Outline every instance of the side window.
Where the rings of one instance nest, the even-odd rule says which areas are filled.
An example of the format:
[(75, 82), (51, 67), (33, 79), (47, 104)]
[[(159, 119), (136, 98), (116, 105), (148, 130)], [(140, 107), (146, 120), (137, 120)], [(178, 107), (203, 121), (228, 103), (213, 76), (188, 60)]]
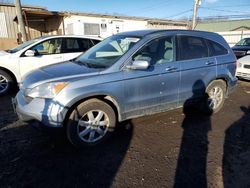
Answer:
[(90, 48), (96, 44), (97, 44), (97, 40), (86, 39), (82, 39), (78, 38), (79, 39), (73, 38), (67, 38), (65, 44), (65, 53), (83, 52), (87, 51)]
[(248, 38), (247, 38), (244, 43), (244, 45), (249, 46), (250, 46), (250, 39)]
[(175, 54), (174, 47), (174, 37), (163, 37), (165, 38), (161, 38), (155, 39), (147, 44), (141, 49), (133, 56), (133, 60), (144, 60), (149, 61), (151, 65), (157, 64), (161, 64), (171, 62), (174, 60), (174, 52)]
[(200, 38), (201, 37), (185, 36), (179, 36), (179, 53), (178, 60), (185, 60), (201, 58), (208, 57), (208, 49), (204, 39)]
[(215, 56), (228, 54), (228, 50), (221, 45), (215, 42), (208, 40), (207, 39), (207, 43), (209, 44), (209, 56)]
[(37, 45), (31, 48), (31, 50), (35, 51), (37, 55), (44, 55), (57, 54), (61, 53), (62, 39), (52, 39), (50, 40), (45, 41), (41, 43), (40, 43)]
[(91, 45), (91, 47), (99, 43), (101, 41), (98, 40), (90, 39)]
[(69, 53), (80, 52), (86, 51), (82, 48), (84, 48), (83, 45), (83, 44), (80, 40), (82, 39), (68, 38), (67, 37), (65, 44), (65, 53)]

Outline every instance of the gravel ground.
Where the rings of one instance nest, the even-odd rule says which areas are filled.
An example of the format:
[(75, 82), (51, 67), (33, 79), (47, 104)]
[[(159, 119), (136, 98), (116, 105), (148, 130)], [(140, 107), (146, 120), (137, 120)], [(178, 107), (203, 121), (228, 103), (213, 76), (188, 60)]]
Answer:
[(199, 112), (184, 114), (182, 108), (168, 112), (131, 120), (119, 125), (115, 134), (108, 141), (101, 145), (93, 148), (87, 148), (81, 151), (72, 147), (65, 138), (63, 130), (50, 130), (38, 129), (18, 121), (16, 116), (13, 112), (10, 100), (14, 94), (0, 98), (0, 187), (109, 187), (250, 187), (250, 86), (250, 82), (240, 81), (236, 91), (230, 95), (221, 111), (211, 117), (202, 115)]

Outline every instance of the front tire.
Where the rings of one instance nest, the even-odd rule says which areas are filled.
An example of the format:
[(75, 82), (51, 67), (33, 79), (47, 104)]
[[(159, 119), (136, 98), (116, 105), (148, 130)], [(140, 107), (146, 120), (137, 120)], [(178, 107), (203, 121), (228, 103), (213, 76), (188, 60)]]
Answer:
[(74, 145), (78, 147), (85, 146), (92, 146), (104, 141), (107, 138), (113, 133), (116, 123), (116, 116), (114, 111), (111, 106), (104, 102), (98, 99), (92, 99), (85, 101), (77, 106), (70, 115), (67, 124), (66, 130), (69, 141)]
[(2, 70), (0, 70), (0, 96), (3, 95), (4, 95), (9, 92), (12, 88), (14, 84), (14, 81), (12, 77), (6, 72)]
[(221, 80), (216, 80), (212, 82), (207, 86), (206, 92), (208, 95), (208, 107), (212, 112), (213, 113), (217, 113), (223, 106), (225, 100), (226, 92), (227, 87), (225, 82)]

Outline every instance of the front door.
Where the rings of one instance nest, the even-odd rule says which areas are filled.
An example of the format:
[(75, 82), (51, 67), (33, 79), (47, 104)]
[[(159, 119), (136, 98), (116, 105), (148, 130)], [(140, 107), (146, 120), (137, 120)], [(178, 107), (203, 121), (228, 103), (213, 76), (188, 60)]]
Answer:
[(139, 115), (146, 114), (151, 114), (176, 107), (178, 103), (178, 91), (180, 74), (180, 70), (179, 63), (175, 61), (175, 52), (174, 37), (170, 36), (156, 39), (147, 44), (133, 56), (132, 61), (141, 60), (145, 60), (150, 62), (150, 67), (146, 70), (125, 70), (123, 74), (124, 78), (125, 98), (124, 112), (126, 117), (135, 117)]
[(57, 38), (55, 39), (49, 39), (38, 44), (30, 48), (29, 50), (33, 50), (36, 54), (32, 57), (28, 57), (23, 54), (21, 56), (19, 60), (20, 70), (20, 74), (22, 78), (27, 73), (31, 71), (41, 67), (59, 62), (60, 62), (64, 61), (63, 54), (61, 54), (62, 38)]

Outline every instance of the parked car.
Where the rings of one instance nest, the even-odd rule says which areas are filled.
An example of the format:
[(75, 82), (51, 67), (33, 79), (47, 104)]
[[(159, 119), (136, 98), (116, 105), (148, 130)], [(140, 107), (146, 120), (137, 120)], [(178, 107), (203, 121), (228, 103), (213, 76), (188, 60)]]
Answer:
[(97, 37), (71, 36), (65, 36), (46, 36), (31, 40), (24, 43), (12, 49), (4, 51), (0, 51), (0, 95), (7, 93), (11, 88), (15, 84), (21, 82), (24, 75), (29, 72), (37, 68), (48, 65), (68, 60), (75, 58), (102, 40)]
[(207, 104), (209, 109), (215, 113), (219, 111), (223, 105), (225, 97), (230, 93), (235, 86), (237, 81), (235, 76), (236, 64), (235, 56), (225, 40), (218, 34), (207, 32), (180, 30), (144, 30), (138, 31), (121, 33), (110, 37), (101, 42), (73, 61), (58, 64), (41, 68), (31, 73), (26, 76), (14, 101), (19, 118), (24, 121), (37, 121), (49, 127), (66, 127), (67, 137), (73, 145), (94, 145), (104, 140), (112, 133), (117, 123), (129, 119), (182, 107), (187, 100), (208, 97)]
[(232, 47), (232, 49), (234, 52), (237, 58), (240, 58), (246, 55), (249, 55), (250, 53), (250, 38), (245, 38), (241, 40), (237, 43), (236, 44), (236, 45)]
[(236, 76), (243, 79), (250, 80), (250, 55), (248, 55), (243, 57), (239, 59), (238, 59), (237, 63)]

